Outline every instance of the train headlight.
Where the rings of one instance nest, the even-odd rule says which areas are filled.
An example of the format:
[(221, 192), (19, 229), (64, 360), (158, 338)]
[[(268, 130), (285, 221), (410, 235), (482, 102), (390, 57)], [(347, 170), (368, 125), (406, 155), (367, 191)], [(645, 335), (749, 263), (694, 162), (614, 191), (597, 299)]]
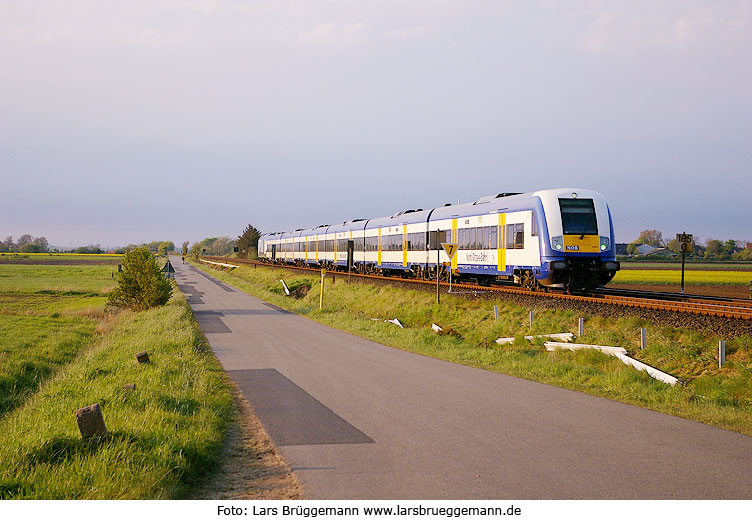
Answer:
[(600, 239), (600, 249), (601, 251), (605, 251), (610, 249), (610, 238), (608, 237), (601, 236)]
[(555, 250), (562, 251), (563, 249), (563, 236), (556, 236), (551, 238), (552, 246)]

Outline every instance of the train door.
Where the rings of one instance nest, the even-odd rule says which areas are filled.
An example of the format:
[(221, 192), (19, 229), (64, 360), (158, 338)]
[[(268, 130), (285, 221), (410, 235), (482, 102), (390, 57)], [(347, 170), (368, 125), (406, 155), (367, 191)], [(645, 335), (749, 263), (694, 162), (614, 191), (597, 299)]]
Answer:
[(274, 244), (272, 245), (271, 246), (271, 256), (272, 262), (275, 262), (276, 260), (276, 254), (277, 246), (278, 245)]
[(354, 240), (351, 239), (347, 241), (347, 263), (348, 271), (352, 269), (354, 260)]

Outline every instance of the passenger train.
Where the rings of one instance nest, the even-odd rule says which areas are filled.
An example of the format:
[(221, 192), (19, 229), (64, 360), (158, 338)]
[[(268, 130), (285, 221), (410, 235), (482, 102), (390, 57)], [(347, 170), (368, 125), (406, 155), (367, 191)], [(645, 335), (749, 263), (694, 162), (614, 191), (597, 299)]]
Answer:
[[(397, 274), (435, 279), (437, 266), (442, 279), (451, 271), (455, 280), (475, 280), (481, 283), (509, 281), (530, 289), (543, 289), (554, 286), (575, 290), (590, 289), (609, 283), (621, 266), (616, 260), (613, 226), (609, 208), (603, 196), (595, 191), (577, 188), (561, 188), (525, 193), (501, 193), (483, 197), (472, 203), (442, 206), (432, 209), (404, 210), (388, 217), (346, 221), (340, 224), (261, 235), (259, 242), (259, 257), (266, 262), (314, 266), (337, 270), (351, 270), (362, 273)], [(450, 258), (442, 247), (443, 243), (458, 245), (457, 253)]]

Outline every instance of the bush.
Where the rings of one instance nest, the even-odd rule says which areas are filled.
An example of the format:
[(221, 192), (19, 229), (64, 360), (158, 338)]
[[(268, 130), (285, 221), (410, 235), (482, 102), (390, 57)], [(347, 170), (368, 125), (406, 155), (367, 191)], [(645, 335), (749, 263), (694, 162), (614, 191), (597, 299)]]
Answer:
[(172, 295), (172, 287), (170, 283), (164, 276), (158, 266), (155, 257), (144, 247), (140, 247), (124, 255), (122, 263), (123, 270), (119, 277), (118, 286), (110, 293), (108, 303), (115, 306), (138, 310), (142, 310), (166, 304)]

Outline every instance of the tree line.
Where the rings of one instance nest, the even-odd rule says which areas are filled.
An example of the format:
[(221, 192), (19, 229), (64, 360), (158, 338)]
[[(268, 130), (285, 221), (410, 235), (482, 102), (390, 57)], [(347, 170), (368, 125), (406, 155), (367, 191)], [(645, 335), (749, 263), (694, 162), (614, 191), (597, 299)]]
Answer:
[(0, 242), (0, 253), (66, 253), (89, 254), (101, 254), (111, 252), (118, 254), (123, 254), (134, 250), (138, 248), (144, 247), (151, 253), (162, 255), (176, 251), (175, 244), (171, 241), (153, 241), (148, 243), (130, 244), (124, 247), (118, 247), (114, 249), (103, 249), (99, 244), (77, 247), (68, 249), (56, 247), (51, 247), (45, 236), (35, 237), (29, 234), (24, 234), (16, 240), (11, 236), (7, 236), (4, 241)]
[[(703, 242), (695, 240), (692, 245), (691, 254), (698, 258), (724, 260), (752, 261), (752, 242), (745, 240), (739, 240), (729, 239), (725, 240), (709, 238)], [(681, 253), (681, 244), (675, 237), (669, 240), (665, 239), (661, 231), (657, 230), (643, 230), (638, 237), (627, 245), (627, 253), (631, 255), (637, 253), (637, 247), (642, 244), (652, 246), (656, 248), (666, 248), (675, 253)]]
[(251, 259), (256, 259), (258, 256), (258, 243), (260, 235), (260, 231), (253, 226), (249, 224), (235, 240), (227, 236), (205, 238), (201, 241), (193, 243), (189, 252), (188, 247), (188, 242), (183, 243), (183, 255), (189, 255), (196, 257), (202, 255), (229, 256), (235, 254), (240, 258)]

